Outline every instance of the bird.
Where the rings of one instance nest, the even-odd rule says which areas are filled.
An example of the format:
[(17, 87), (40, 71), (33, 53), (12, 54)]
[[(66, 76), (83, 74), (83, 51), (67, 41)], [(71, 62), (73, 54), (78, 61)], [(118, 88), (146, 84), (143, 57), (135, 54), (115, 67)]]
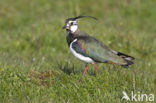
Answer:
[(127, 68), (131, 65), (134, 64), (134, 61), (133, 61), (135, 58), (126, 54), (116, 51), (110, 48), (109, 48), (100, 41), (86, 33), (81, 31), (80, 30), (78, 27), (78, 19), (85, 18), (91, 18), (96, 20), (98, 19), (92, 16), (84, 16), (80, 15), (80, 16), (69, 18), (68, 17), (65, 21), (65, 25), (61, 28), (64, 29), (66, 29), (66, 38), (68, 46), (72, 54), (78, 59), (84, 62), (85, 63), (85, 67), (84, 71), (82, 75), (82, 79), (85, 76), (87, 69), (88, 64), (93, 64), (96, 72), (96, 74), (98, 69), (96, 64), (99, 63), (103, 63), (116, 64), (120, 65), (125, 68)]

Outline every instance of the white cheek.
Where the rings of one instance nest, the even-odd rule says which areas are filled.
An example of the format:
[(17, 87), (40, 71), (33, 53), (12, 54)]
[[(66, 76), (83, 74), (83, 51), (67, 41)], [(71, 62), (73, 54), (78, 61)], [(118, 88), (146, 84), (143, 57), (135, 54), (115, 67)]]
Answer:
[(70, 29), (73, 33), (74, 32), (78, 29), (78, 26), (76, 25), (74, 25), (70, 27)]

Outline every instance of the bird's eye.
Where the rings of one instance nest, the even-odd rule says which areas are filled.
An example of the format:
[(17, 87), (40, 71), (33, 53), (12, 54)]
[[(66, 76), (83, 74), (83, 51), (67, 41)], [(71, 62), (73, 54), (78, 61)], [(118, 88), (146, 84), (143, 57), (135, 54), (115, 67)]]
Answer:
[(73, 25), (73, 22), (71, 22), (71, 25)]

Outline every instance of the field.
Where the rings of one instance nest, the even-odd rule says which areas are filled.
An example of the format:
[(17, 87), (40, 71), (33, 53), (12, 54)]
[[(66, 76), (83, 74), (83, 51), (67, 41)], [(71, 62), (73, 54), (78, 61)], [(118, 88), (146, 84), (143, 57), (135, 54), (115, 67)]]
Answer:
[[(128, 102), (125, 100), (121, 100), (123, 91), (130, 95), (132, 91), (138, 94), (154, 94), (156, 100), (156, 22), (156, 0), (80, 0), (14, 0), (0, 0), (0, 103), (76, 103), (115, 103)], [(96, 75), (92, 64), (90, 64), (86, 75), (82, 82), (78, 82), (81, 78), (84, 68), (84, 63), (74, 58), (70, 52), (65, 38), (67, 33), (62, 28), (62, 27), (66, 18), (72, 17), (80, 15), (89, 15), (98, 18), (98, 22), (87, 18), (79, 20), (79, 29), (95, 37), (110, 48), (130, 55), (136, 58), (134, 63), (130, 68), (126, 69), (117, 65), (103, 64), (98, 64), (98, 74)], [(144, 99), (142, 103), (146, 103), (148, 102)], [(135, 103), (135, 101), (130, 101)]]

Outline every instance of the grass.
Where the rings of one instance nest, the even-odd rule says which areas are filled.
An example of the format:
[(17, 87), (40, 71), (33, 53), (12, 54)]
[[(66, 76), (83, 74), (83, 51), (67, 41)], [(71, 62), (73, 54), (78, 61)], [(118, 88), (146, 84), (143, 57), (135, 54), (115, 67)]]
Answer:
[[(116, 1), (112, 0), (84, 0), (86, 1), (74, 0), (18, 0), (14, 1), (8, 0), (1, 0), (0, 3), (0, 103), (25, 103), (29, 102), (34, 103), (52, 103), (56, 102), (81, 103), (102, 103), (100, 102), (109, 103), (114, 103), (127, 102), (125, 101), (121, 101), (122, 96), (122, 91), (126, 91), (129, 95), (131, 91), (149, 94), (154, 94), (156, 100), (156, 51), (156, 23), (155, 25), (156, 17), (156, 0), (120, 0)], [(65, 31), (61, 29), (64, 24), (65, 19), (69, 17), (73, 17), (81, 14), (94, 16), (98, 18), (98, 21), (94, 21), (90, 19), (81, 19), (79, 22), (79, 26), (81, 30), (86, 32), (95, 37), (111, 48), (118, 51), (126, 53), (136, 58), (135, 64), (128, 69), (125, 69), (117, 65), (103, 64), (98, 64), (98, 74), (96, 76), (92, 65), (89, 65), (89, 68), (85, 77), (81, 83), (78, 82), (84, 69), (84, 64), (72, 56), (69, 51), (65, 38)]]

